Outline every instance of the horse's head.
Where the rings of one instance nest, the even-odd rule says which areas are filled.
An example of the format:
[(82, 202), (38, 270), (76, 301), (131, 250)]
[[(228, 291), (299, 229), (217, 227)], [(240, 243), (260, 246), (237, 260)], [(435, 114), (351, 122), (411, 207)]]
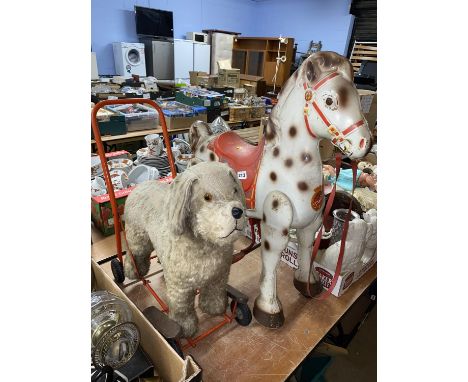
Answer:
[(359, 95), (353, 82), (353, 68), (349, 61), (344, 57), (333, 52), (317, 52), (306, 59), (298, 70), (296, 78), (296, 86), (300, 86), (304, 94), (304, 121), (309, 134), (317, 138), (328, 139), (346, 155), (352, 159), (361, 157), (367, 154), (371, 146), (371, 136), (366, 119), (362, 115)]

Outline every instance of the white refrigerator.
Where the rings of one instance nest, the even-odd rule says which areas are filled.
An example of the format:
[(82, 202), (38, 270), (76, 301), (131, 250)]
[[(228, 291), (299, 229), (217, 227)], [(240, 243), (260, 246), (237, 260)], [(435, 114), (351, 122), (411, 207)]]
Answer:
[(188, 80), (190, 78), (189, 73), (191, 71), (204, 71), (209, 73), (210, 67), (210, 45), (203, 43), (199, 43), (189, 40), (174, 39), (174, 73), (175, 79), (184, 79)]

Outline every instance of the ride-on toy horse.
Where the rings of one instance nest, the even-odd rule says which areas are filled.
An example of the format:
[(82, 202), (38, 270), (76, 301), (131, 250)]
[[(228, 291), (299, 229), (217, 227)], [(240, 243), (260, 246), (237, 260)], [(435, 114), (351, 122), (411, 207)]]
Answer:
[(213, 136), (207, 124), (196, 122), (191, 127), (190, 134), (192, 149), (198, 159), (226, 162), (236, 171), (246, 193), (247, 217), (261, 219), (261, 248), (263, 268), (260, 283), (260, 294), (254, 302), (254, 316), (260, 324), (272, 328), (279, 328), (284, 322), (283, 308), (276, 292), (276, 269), (282, 253), (288, 243), (290, 227), (297, 229), (298, 249), (298, 267), (294, 276), (294, 287), (305, 296), (312, 297), (322, 290), (320, 282), (312, 272), (309, 280), (309, 270), (315, 233), (321, 227), (324, 202), (322, 179), (322, 164), (319, 151), (319, 140), (328, 139), (351, 159), (364, 157), (371, 148), (371, 137), (366, 120), (362, 115), (359, 96), (353, 82), (353, 68), (347, 59), (333, 52), (319, 52), (310, 56), (287, 81), (278, 97), (278, 103), (273, 109), (262, 138), (257, 146), (250, 145), (232, 131)]

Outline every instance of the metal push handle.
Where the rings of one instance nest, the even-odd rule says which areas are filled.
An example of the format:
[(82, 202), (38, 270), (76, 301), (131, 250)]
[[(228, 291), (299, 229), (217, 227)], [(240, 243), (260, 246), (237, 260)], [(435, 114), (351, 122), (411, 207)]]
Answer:
[(95, 141), (100, 159), (107, 188), (110, 199), (114, 221), (114, 230), (116, 238), (117, 252), (118, 257), (122, 264), (122, 246), (120, 234), (121, 223), (119, 213), (118, 215), (117, 203), (106, 159), (100, 132), (97, 121), (97, 112), (103, 107), (108, 105), (125, 104), (134, 104), (138, 103), (143, 104), (147, 104), (153, 107), (159, 113), (159, 119), (162, 129), (164, 141), (167, 148), (167, 153), (173, 179), (176, 177), (177, 173), (170, 143), (169, 135), (167, 129), (165, 118), (161, 108), (156, 102), (150, 99), (140, 98), (131, 98), (127, 99), (104, 100), (97, 103), (93, 108), (91, 114), (91, 123)]

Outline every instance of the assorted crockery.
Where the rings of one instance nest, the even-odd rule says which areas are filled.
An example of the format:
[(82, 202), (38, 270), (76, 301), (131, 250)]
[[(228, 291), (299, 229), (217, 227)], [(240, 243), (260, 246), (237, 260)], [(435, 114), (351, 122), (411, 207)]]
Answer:
[(101, 177), (96, 177), (92, 180), (91, 185), (91, 192), (92, 196), (99, 196), (107, 193), (107, 190), (105, 182)]
[(128, 177), (126, 173), (122, 170), (118, 169), (115, 169), (110, 171), (110, 175), (113, 186), (115, 190), (121, 190), (127, 188), (128, 184)]
[(103, 171), (101, 163), (99, 156), (96, 155), (92, 155), (91, 158), (91, 179), (92, 179), (97, 176), (101, 176), (103, 173)]
[(131, 170), (128, 176), (128, 182), (130, 186), (138, 184), (150, 180), (154, 180), (159, 178), (159, 171), (155, 168), (144, 165), (140, 165)]
[(163, 142), (159, 134), (150, 134), (145, 136), (145, 138), (148, 148), (149, 152), (148, 155), (153, 156), (160, 156), (162, 152), (163, 146)]
[(193, 158), (194, 157), (193, 154), (181, 154), (175, 162), (177, 167), (179, 173), (180, 172), (181, 173), (187, 169), (189, 163)]
[(136, 154), (137, 156), (137, 161), (140, 162), (142, 158), (149, 155), (149, 148), (145, 147), (146, 148), (142, 148), (138, 150), (137, 150)]
[[(172, 154), (175, 161), (181, 154), (181, 153), (178, 147), (174, 146), (172, 147), (171, 148)], [(167, 150), (168, 149), (164, 148), (164, 151), (167, 156)]]
[(128, 174), (131, 170), (133, 166), (133, 161), (129, 159), (120, 158), (118, 159), (114, 159), (107, 162), (108, 163), (108, 167), (110, 171), (115, 170), (121, 170)]

